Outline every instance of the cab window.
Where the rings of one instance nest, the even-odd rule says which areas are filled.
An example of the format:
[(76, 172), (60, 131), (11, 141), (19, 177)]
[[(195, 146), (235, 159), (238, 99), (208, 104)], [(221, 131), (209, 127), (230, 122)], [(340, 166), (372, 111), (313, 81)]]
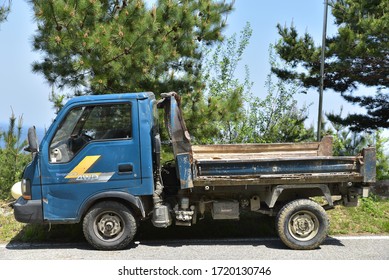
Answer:
[(58, 128), (50, 144), (50, 163), (61, 163), (68, 162), (87, 144), (92, 141), (103, 141), (119, 139), (128, 139), (132, 138), (132, 132), (131, 105), (126, 103), (120, 104), (98, 105), (79, 107), (72, 109)]

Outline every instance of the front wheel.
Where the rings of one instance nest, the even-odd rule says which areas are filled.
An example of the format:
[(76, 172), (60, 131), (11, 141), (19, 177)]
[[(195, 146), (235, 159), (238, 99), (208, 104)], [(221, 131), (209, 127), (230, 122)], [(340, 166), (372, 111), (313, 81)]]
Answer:
[(307, 250), (314, 249), (320, 246), (320, 245), (326, 238), (329, 227), (329, 220), (326, 212), (319, 204), (307, 199), (300, 199), (288, 203), (281, 209), (277, 216), (276, 223), (277, 229), (279, 236), (285, 245), (292, 249)]
[(137, 224), (136, 219), (130, 210), (124, 205), (118, 202), (112, 201), (106, 201), (95, 204), (87, 213), (83, 221), (83, 230), (86, 240), (95, 248), (101, 250), (118, 250), (123, 249), (128, 246), (135, 236), (137, 229)]

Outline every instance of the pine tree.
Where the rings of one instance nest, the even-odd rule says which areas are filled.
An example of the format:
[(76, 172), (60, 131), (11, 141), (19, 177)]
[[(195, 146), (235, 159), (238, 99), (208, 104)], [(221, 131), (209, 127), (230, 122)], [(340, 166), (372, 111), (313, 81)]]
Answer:
[[(332, 13), (335, 18), (335, 23), (338, 27), (338, 33), (327, 39), (324, 85), (324, 89), (331, 89), (339, 93), (349, 102), (359, 105), (367, 110), (366, 114), (351, 114), (344, 118), (338, 115), (328, 115), (331, 120), (350, 127), (353, 131), (372, 130), (379, 128), (389, 128), (389, 98), (388, 91), (389, 81), (387, 76), (389, 72), (389, 1), (385, 0), (331, 0)], [(298, 81), (304, 89), (314, 88), (318, 89), (320, 81), (320, 60), (321, 46), (317, 47), (311, 35), (307, 33), (300, 37), (294, 25), (289, 28), (278, 25), (278, 31), (281, 37), (276, 46), (277, 54), (287, 63), (288, 67), (272, 69), (281, 79)], [(355, 90), (360, 86), (373, 87), (377, 90), (375, 95), (355, 95)]]
[(11, 195), (10, 191), (13, 184), (17, 182), (22, 177), (23, 168), (27, 163), (30, 158), (28, 155), (23, 154), (23, 148), (26, 144), (26, 141), (21, 141), (22, 125), (22, 117), (19, 116), (18, 123), (13, 111), (9, 121), (8, 131), (0, 133), (0, 143), (0, 147), (4, 146), (0, 151), (0, 199), (8, 199)]
[(10, 11), (12, 0), (5, 0), (0, 2), (0, 23), (1, 23), (6, 20), (8, 15)]
[(88, 94), (102, 94), (116, 92), (152, 91), (158, 93), (174, 90), (182, 94), (188, 94), (201, 87), (201, 83), (197, 82), (201, 67), (202, 50), (201, 46), (209, 45), (222, 40), (222, 31), (225, 26), (224, 17), (232, 10), (232, 4), (210, 0), (179, 1), (175, 0), (159, 0), (153, 7), (148, 7), (146, 1), (140, 0), (127, 1), (99, 0), (30, 0), (35, 13), (38, 29), (33, 39), (33, 48), (43, 54), (43, 60), (33, 63), (33, 72), (42, 73), (49, 83), (67, 92), (68, 96)]

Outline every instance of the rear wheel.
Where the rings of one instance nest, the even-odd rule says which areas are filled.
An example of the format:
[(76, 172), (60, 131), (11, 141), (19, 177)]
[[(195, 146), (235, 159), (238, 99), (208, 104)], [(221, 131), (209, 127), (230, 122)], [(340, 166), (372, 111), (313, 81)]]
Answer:
[(320, 245), (326, 238), (329, 227), (329, 222), (327, 214), (323, 208), (319, 204), (307, 199), (299, 199), (286, 204), (280, 211), (277, 216), (276, 225), (279, 236), (285, 245), (293, 249), (305, 250), (314, 249), (320, 246)]
[(118, 250), (123, 249), (128, 246), (135, 236), (137, 229), (137, 223), (136, 219), (130, 210), (124, 205), (118, 202), (112, 201), (104, 201), (97, 204), (90, 209), (83, 220), (83, 230), (86, 240), (95, 248), (101, 250)]

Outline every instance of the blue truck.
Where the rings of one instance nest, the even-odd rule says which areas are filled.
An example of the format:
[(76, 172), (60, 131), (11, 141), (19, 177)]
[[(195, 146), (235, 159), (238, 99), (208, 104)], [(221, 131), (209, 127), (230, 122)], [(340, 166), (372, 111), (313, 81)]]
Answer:
[[(153, 92), (138, 93), (96, 95), (77, 97), (69, 101), (58, 114), (39, 145), (34, 128), (29, 129), (27, 150), (32, 153), (32, 161), (25, 168), (19, 191), (20, 195), (13, 205), (15, 219), (24, 223), (68, 224), (81, 222), (85, 238), (94, 248), (102, 250), (117, 250), (126, 248), (133, 240), (141, 220), (151, 219), (153, 225), (162, 228), (172, 225), (191, 226), (208, 214), (215, 220), (225, 219), (238, 220), (243, 212), (253, 212), (274, 216), (276, 220), (276, 230), (284, 244), (293, 249), (313, 249), (319, 247), (326, 237), (329, 229), (329, 222), (326, 210), (331, 209), (336, 205), (357, 206), (358, 197), (368, 195), (369, 188), (375, 181), (375, 147), (367, 147), (356, 156), (332, 156), (332, 137), (323, 137), (321, 142), (303, 143), (199, 145), (193, 145), (182, 114), (179, 95), (173, 92), (161, 94), (161, 99), (157, 101)], [(158, 109), (164, 109), (164, 121), (170, 138), (168, 142), (174, 154), (174, 161), (161, 164), (161, 141)], [(319, 204), (314, 197), (322, 197), (324, 202)]]

